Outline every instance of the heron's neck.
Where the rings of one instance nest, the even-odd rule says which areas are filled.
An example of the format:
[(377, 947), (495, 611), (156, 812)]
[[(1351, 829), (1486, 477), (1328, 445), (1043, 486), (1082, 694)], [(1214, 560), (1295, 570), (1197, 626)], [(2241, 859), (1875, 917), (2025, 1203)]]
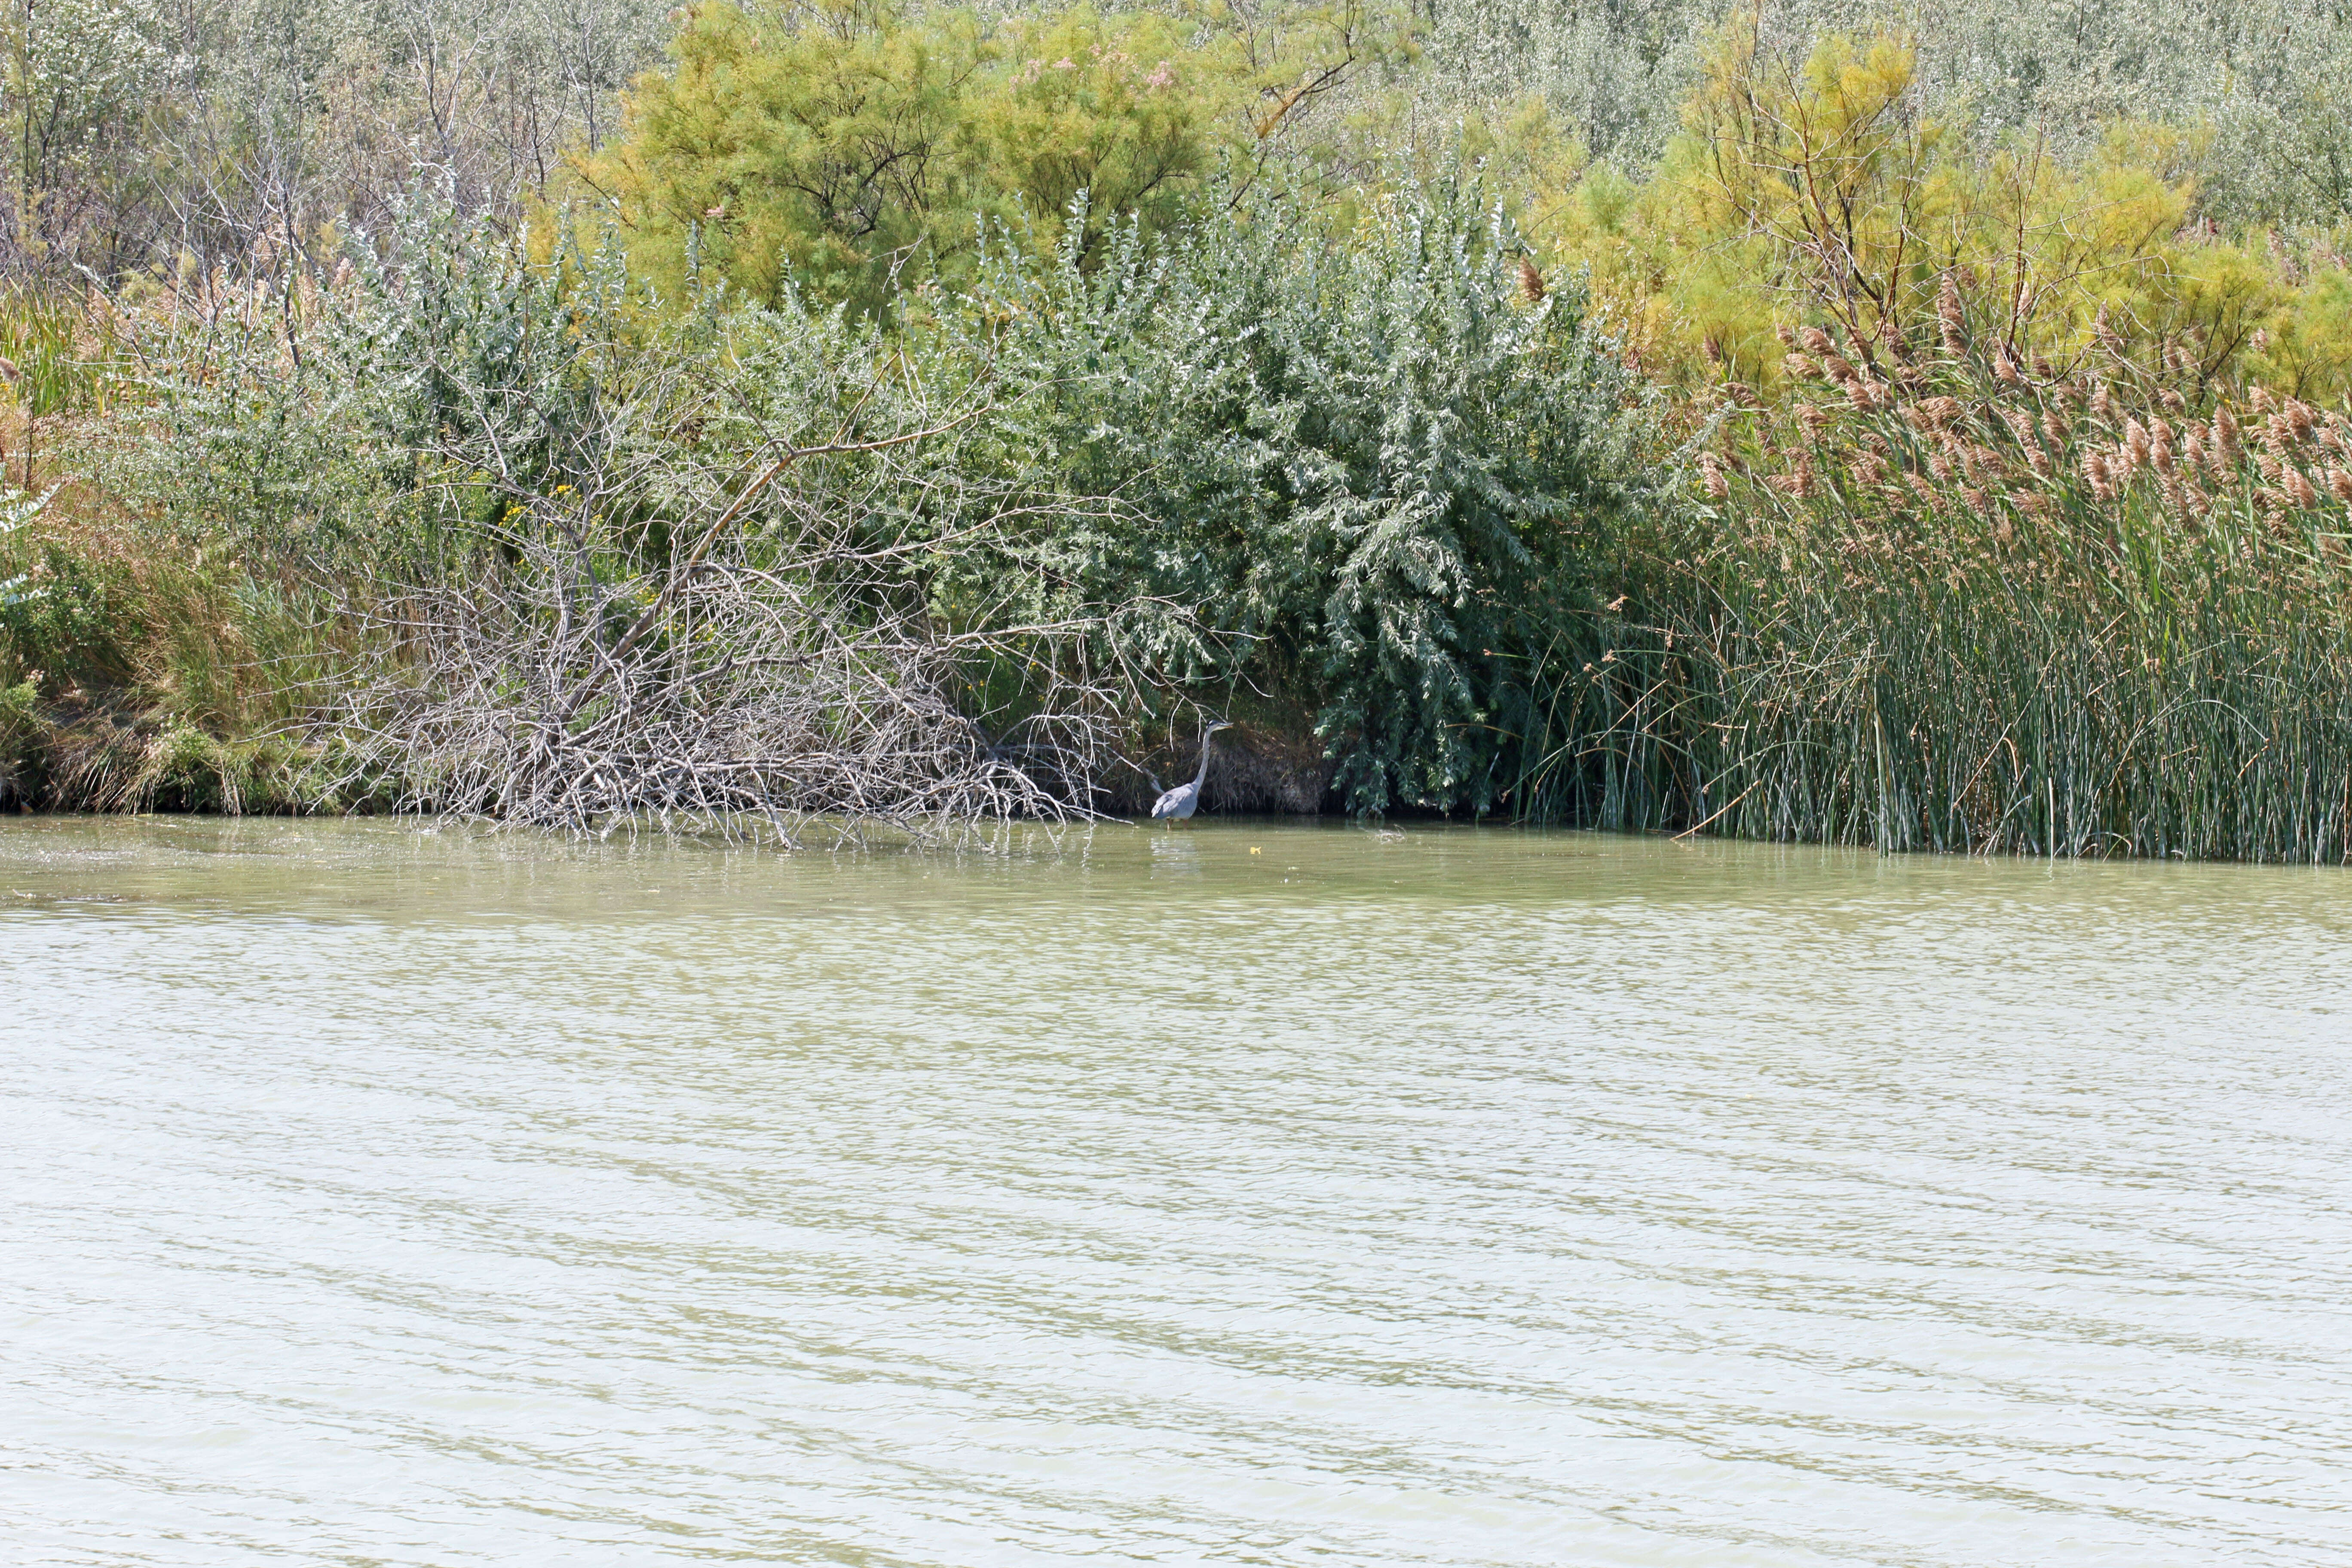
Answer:
[(1199, 789), (1203, 783), (1210, 760), (1211, 747), (1215, 731), (1204, 733), (1202, 757), (1199, 770), (1194, 782), (1194, 789)]

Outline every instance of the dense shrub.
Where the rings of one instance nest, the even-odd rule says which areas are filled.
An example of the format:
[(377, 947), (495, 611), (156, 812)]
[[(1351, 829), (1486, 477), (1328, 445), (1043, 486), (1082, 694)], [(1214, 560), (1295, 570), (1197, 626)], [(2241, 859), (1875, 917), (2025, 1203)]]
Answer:
[[(970, 293), (910, 300), (887, 323), (799, 301), (667, 313), (604, 257), (530, 263), (520, 248), (419, 213), (394, 237), (393, 261), (320, 298), (297, 353), (253, 340), (168, 387), (159, 435), (125, 479), (189, 536), (364, 596), (425, 581), (501, 581), (502, 565), (552, 549), (591, 598), (669, 567), (722, 510), (746, 567), (786, 571), (854, 620), (882, 624), (919, 607), (950, 636), (1086, 625), (1091, 652), (1060, 640), (1055, 658), (1118, 672), (1134, 744), (1202, 706), (1246, 709), (1328, 750), (1349, 807), (1488, 811), (1510, 796), (1536, 674), (1593, 595), (1583, 563), (1638, 501), (1632, 377), (1589, 321), (1574, 278), (1543, 281), (1490, 194), (1465, 179), (1400, 188), (1339, 237), (1285, 200), (1206, 201), (1157, 236), (1130, 219), (1087, 251), (1082, 206), (1051, 251), (1008, 229), (982, 253)], [(811, 457), (737, 508), (726, 501), (749, 456), (919, 433), (917, 445)], [(973, 713), (1000, 727), (1019, 719), (1029, 684), (1011, 667), (973, 671)], [(860, 539), (854, 595), (796, 547), (815, 525)]]
[[(38, 25), (131, 39), (92, 103), (142, 71), (152, 121), (94, 121), (28, 42), (0, 93), (62, 92), (58, 139), (19, 149), (17, 270), (93, 265), (112, 297), (21, 293), (0, 329), (20, 368), (10, 472), (71, 462), (104, 481), (0, 543), (0, 764), (62, 803), (434, 805), (587, 827), (629, 813), (1084, 811), (1212, 712), (1327, 765), (1339, 805), (1952, 849), (2352, 857), (2352, 578), (2351, 276), (2333, 232), (2351, 189), (2332, 20), (2296, 1), (2181, 12), (2169, 39), (2144, 6), (2055, 26), (2011, 8), (1919, 16), (1901, 37), (1835, 0), (1721, 15), (1673, 0), (1524, 16), (1473, 36), (1455, 6), (966, 13), (849, 0), (695, 6), (609, 141), (617, 46), (583, 48), (578, 82), (535, 58), (397, 113), (288, 30), (283, 79), (206, 104), (187, 96), (234, 16), (166, 60), (135, 0), (78, 0)], [(422, 127), (451, 104), (422, 198), (390, 195), (387, 129)], [(156, 152), (184, 131), (221, 156), (193, 174)], [(139, 224), (186, 212), (179, 257)], [(561, 99), (567, 142), (530, 118)]]
[(1801, 62), (1765, 48), (1751, 22), (1714, 39), (1679, 132), (1648, 175), (1634, 182), (1604, 165), (1577, 175), (1543, 226), (1553, 253), (1591, 265), (1597, 292), (1652, 370), (1688, 389), (1729, 381), (1776, 396), (1785, 381), (1774, 328), (1834, 324), (1866, 355), (1937, 341), (1947, 279), (1969, 285), (1977, 325), (2021, 362), (2039, 355), (2066, 367), (2120, 344), (2152, 366), (2189, 359), (2203, 384), (2248, 375), (2313, 398), (2341, 396), (2352, 370), (2352, 272), (2326, 240), (2231, 239), (2198, 221), (2198, 192), (2182, 137), (2140, 122), (2113, 122), (2101, 142), (2066, 157), (2042, 138), (2008, 138), (1985, 146), (1921, 104), (1917, 50), (1893, 39), (1826, 38)]
[(1192, 696), (1251, 688), (1297, 703), (1339, 763), (1337, 786), (1350, 809), (1491, 809), (1511, 788), (1530, 675), (1591, 590), (1584, 562), (1635, 500), (1632, 379), (1593, 329), (1574, 276), (1544, 282), (1494, 202), (1475, 182), (1457, 180), (1396, 190), (1336, 245), (1284, 203), (1252, 205), (1239, 223), (1214, 216), (1155, 245), (1125, 229), (1099, 269), (1083, 269), (1070, 244), (1043, 265), (1016, 245), (993, 251), (973, 301), (981, 321), (965, 350), (1005, 384), (1004, 448), (1079, 492), (1118, 498), (1122, 515), (1057, 543), (1060, 571), (1093, 597), (1148, 595), (1195, 607), (1214, 641), (1150, 652), (1157, 674)]
[(1428, 7), (1413, 95), (1423, 124), (1445, 124), (1465, 112), (1503, 122), (1533, 105), (1559, 139), (1638, 179), (1683, 128), (1682, 107), (1704, 78), (1716, 31), (1733, 21), (1772, 58), (1800, 64), (1824, 38), (1893, 33), (1916, 53), (1912, 106), (1980, 153), (2017, 139), (2041, 143), (2062, 164), (2091, 156), (2120, 120), (2166, 128), (2197, 188), (2200, 214), (2225, 226), (2336, 226), (2352, 212), (2352, 19), (2328, 0), (2126, 0), (2093, 7), (2058, 7), (2024, 0), (1973, 5), (1886, 5), (1874, 0), (1617, 0), (1606, 5), (1562, 5), (1549, 0), (1435, 0)]

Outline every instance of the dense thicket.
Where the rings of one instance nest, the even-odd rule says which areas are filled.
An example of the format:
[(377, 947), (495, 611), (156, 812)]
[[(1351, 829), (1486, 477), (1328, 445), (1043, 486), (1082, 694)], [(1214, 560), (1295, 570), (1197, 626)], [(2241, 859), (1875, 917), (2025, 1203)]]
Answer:
[[(1542, 658), (1592, 597), (1580, 563), (1638, 500), (1631, 377), (1591, 331), (1575, 289), (1530, 288), (1517, 240), (1489, 195), (1467, 180), (1399, 189), (1368, 215), (1354, 244), (1333, 249), (1288, 202), (1214, 207), (1157, 239), (1129, 221), (1090, 252), (1075, 225), (1050, 252), (1005, 229), (982, 248), (969, 293), (879, 321), (841, 307), (733, 304), (667, 321), (612, 249), (534, 264), (480, 229), (454, 244), (442, 208), (405, 214), (391, 259), (319, 298), (290, 346), (270, 330), (224, 330), (158, 410), (163, 439), (133, 450), (115, 477), (188, 531), (362, 603), (393, 588), (487, 582), (568, 624), (613, 632), (541, 657), (577, 668), (480, 679), (534, 690), (601, 681), (629, 622), (680, 573), (709, 578), (711, 521), (737, 585), (771, 579), (826, 607), (831, 637), (920, 624), (967, 645), (965, 714), (990, 736), (1110, 712), (1128, 752), (1202, 709), (1245, 711), (1318, 738), (1349, 807), (1493, 808), (1524, 769), (1517, 742)], [(1117, 747), (1055, 758), (1085, 804)], [(656, 659), (688, 656), (695, 633), (675, 626), (627, 651)], [(761, 462), (787, 458), (791, 468), (734, 500)], [(411, 779), (418, 798), (447, 799), (446, 787)]]
[(1919, 0), (1790, 0), (1727, 9), (1717, 0), (1611, 0), (1602, 4), (1532, 0), (1439, 0), (1428, 9), (1425, 101), (1451, 108), (1542, 104), (1559, 132), (1627, 174), (1647, 167), (1682, 127), (1681, 107), (1704, 73), (1714, 37), (1729, 14), (1745, 14), (1766, 51), (1801, 59), (1826, 37), (1899, 37), (1915, 47), (1920, 65), (1917, 106), (1981, 149), (2021, 132), (2070, 160), (2095, 150), (2119, 121), (2166, 126), (2179, 131), (2208, 212), (2222, 224), (2334, 225), (2352, 212), (2352, 13), (2322, 0), (2128, 0), (2089, 7), (2005, 0), (1977, 5)]
[(1242, 720), (1214, 804), (1438, 811), (1924, 847), (2352, 859), (2352, 300), (2332, 14), (2294, 5), (2178, 14), (1658, 6), (949, 9), (863, 0), (797, 0), (645, 13), (190, 15), (146, 77), (159, 14), (89, 10), (123, 33), (104, 68), (42, 78), (18, 48), (14, 303), (0, 331), (20, 371), (0, 584), (0, 790), (81, 804), (404, 804), (587, 827), (636, 816), (703, 822), (1085, 813), (1133, 800), (1213, 714)]
[(332, 262), (333, 233), (383, 224), (390, 201), (415, 180), (420, 163), (439, 171), (468, 209), (511, 211), (520, 195), (543, 189), (569, 150), (600, 143), (614, 132), (618, 89), (656, 58), (668, 29), (660, 0), (409, 0), (359, 5), (313, 0), (50, 0), (12, 7), (0, 21), (0, 121), (6, 125), (5, 207), (0, 214), (0, 273), (63, 283), (93, 273), (113, 284), (153, 268), (171, 279), (227, 265), (274, 270), (296, 254)]
[(1094, 268), (1066, 240), (1049, 265), (1031, 264), (1018, 245), (995, 248), (977, 289), (992, 373), (1022, 395), (1006, 402), (1005, 442), (1081, 492), (1118, 497), (1127, 520), (1056, 542), (1068, 578), (1097, 599), (1140, 595), (1192, 606), (1215, 647), (1138, 650), (1171, 687), (1229, 706), (1248, 693), (1302, 711), (1336, 762), (1339, 794), (1350, 808), (1491, 809), (1517, 779), (1531, 676), (1574, 613), (1593, 603), (1585, 562), (1638, 500), (1632, 380), (1591, 330), (1578, 289), (1530, 288), (1518, 238), (1474, 182), (1405, 186), (1369, 212), (1352, 244), (1329, 247), (1284, 203), (1247, 211), (1248, 222), (1202, 224), (1154, 246), (1128, 227)]

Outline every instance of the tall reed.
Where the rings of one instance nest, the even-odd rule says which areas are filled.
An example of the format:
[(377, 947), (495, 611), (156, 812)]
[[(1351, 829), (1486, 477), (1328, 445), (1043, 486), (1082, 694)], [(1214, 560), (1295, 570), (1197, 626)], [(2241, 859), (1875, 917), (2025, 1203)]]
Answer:
[(1560, 673), (1543, 715), (1551, 740), (1520, 788), (1523, 811), (1603, 825), (1871, 846), (2074, 857), (2115, 854), (2347, 862), (2352, 846), (2352, 423), (2259, 389), (2202, 405), (2119, 358), (2069, 375), (2023, 364), (2003, 345), (1973, 349), (1956, 305), (1941, 348), (1930, 357), (1809, 331), (1790, 343), (1790, 369), (1817, 398), (1780, 422), (1727, 398), (1695, 468), (1696, 506), (1625, 549), (1618, 613), (1592, 623), (1602, 655)]

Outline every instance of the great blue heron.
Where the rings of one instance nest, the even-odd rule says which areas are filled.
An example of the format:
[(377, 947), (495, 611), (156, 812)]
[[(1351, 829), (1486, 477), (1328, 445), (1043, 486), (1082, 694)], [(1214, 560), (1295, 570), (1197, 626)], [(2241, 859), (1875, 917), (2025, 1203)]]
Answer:
[(1175, 822), (1189, 820), (1196, 811), (1211, 757), (1211, 742), (1215, 732), (1234, 727), (1224, 720), (1209, 723), (1203, 733), (1201, 765), (1194, 780), (1165, 792), (1156, 801), (1150, 815), (1155, 819), (1167, 819), (1172, 826)]

